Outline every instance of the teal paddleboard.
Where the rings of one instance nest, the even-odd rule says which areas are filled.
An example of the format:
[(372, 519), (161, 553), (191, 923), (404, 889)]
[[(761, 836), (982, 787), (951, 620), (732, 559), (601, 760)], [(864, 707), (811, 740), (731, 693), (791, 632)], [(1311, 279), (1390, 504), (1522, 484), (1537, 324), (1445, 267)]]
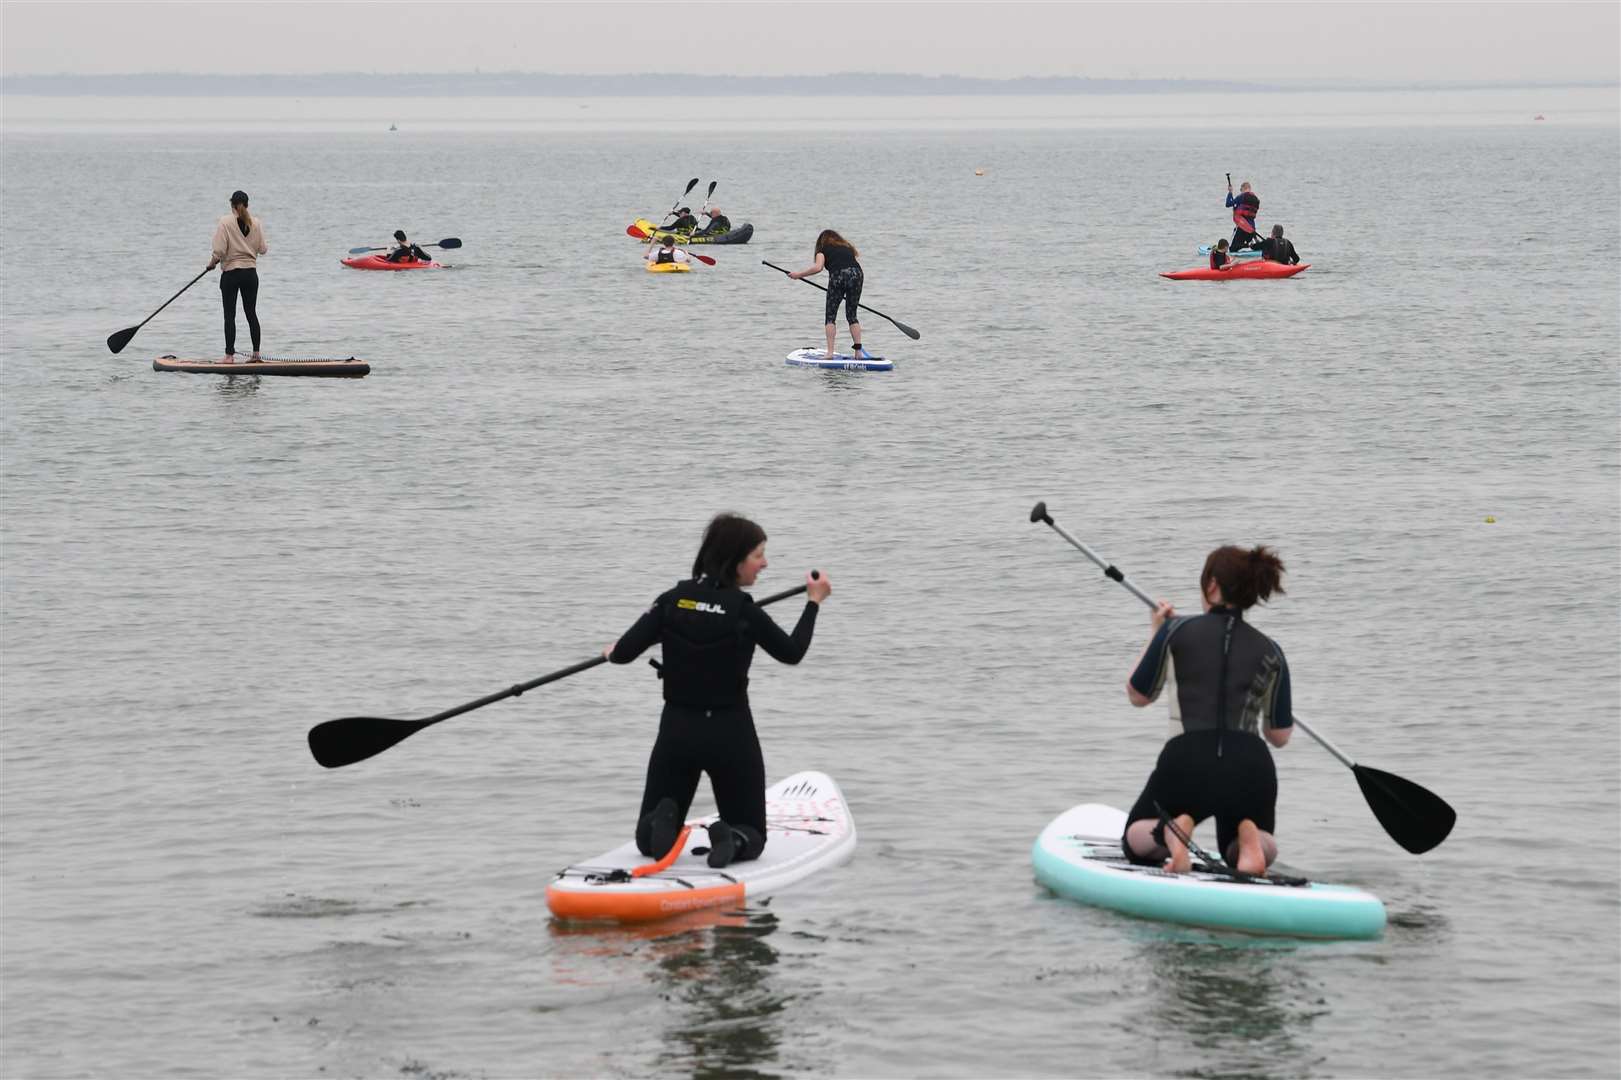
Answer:
[(1148, 919), (1259, 935), (1330, 939), (1368, 939), (1380, 936), (1387, 920), (1384, 906), (1377, 897), (1355, 887), (1288, 879), (1299, 884), (1285, 884), (1274, 878), (1243, 882), (1225, 875), (1200, 871), (1184, 874), (1128, 863), (1120, 849), (1127, 813), (1103, 804), (1083, 804), (1066, 811), (1045, 828), (1033, 846), (1032, 858), (1036, 880), (1062, 897)]

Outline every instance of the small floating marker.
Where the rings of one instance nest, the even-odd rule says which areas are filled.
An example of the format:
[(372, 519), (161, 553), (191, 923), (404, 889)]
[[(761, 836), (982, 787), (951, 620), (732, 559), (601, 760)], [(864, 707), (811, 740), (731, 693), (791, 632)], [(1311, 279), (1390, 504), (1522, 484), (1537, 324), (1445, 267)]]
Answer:
[(1545, 120), (1545, 116), (1541, 114), (1537, 114), (1533, 119), (1537, 121), (1541, 121)]
[(1484, 520), (1485, 523), (1492, 524), (1497, 522), (1495, 516), (1487, 515)]
[(985, 175), (985, 172), (983, 168), (976, 168), (974, 171), (974, 175), (979, 176)]

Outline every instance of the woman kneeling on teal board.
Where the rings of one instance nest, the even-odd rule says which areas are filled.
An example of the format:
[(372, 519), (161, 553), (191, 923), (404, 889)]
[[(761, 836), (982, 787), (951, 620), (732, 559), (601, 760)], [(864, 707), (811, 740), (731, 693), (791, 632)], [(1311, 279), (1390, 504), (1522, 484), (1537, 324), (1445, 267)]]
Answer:
[(1188, 849), (1162, 821), (1162, 812), (1187, 835), (1205, 818), (1216, 817), (1219, 853), (1241, 872), (1260, 876), (1276, 858), (1275, 826), (1276, 774), (1267, 743), (1280, 748), (1288, 742), (1293, 724), (1289, 673), (1283, 652), (1276, 643), (1244, 621), (1242, 612), (1282, 590), (1283, 562), (1264, 545), (1249, 549), (1226, 545), (1210, 553), (1201, 575), (1204, 614), (1182, 618), (1162, 599), (1151, 617), (1154, 633), (1126, 687), (1132, 705), (1145, 707), (1158, 697), (1169, 676), (1176, 689), (1170, 703), (1171, 718), (1182, 730), (1165, 743), (1144, 791), (1130, 811), (1122, 842), (1128, 859), (1137, 864), (1165, 864), (1172, 872), (1185, 873), (1192, 867)]

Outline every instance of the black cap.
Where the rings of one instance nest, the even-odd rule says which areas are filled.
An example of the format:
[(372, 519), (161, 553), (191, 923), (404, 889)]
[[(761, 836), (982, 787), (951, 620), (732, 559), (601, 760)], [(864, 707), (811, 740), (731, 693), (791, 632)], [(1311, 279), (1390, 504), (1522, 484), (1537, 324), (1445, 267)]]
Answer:
[(393, 235), (396, 240), (403, 242), (407, 239), (406, 233), (402, 230), (396, 230)]
[(249, 204), (249, 195), (240, 189), (233, 192), (230, 198), (230, 202), (232, 206), (245, 205)]

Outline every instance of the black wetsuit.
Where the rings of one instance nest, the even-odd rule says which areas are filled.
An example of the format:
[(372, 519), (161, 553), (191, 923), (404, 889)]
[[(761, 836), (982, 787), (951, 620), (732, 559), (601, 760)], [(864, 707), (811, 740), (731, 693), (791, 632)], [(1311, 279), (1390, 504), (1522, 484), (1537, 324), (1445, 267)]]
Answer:
[(717, 236), (729, 232), (731, 228), (731, 222), (723, 215), (714, 215), (704, 227), (696, 235), (703, 236)]
[(698, 223), (696, 217), (690, 214), (686, 214), (678, 217), (673, 223), (664, 227), (664, 231), (677, 231), (690, 233), (697, 228)]
[[(1166, 741), (1146, 786), (1128, 815), (1128, 822), (1158, 818), (1157, 801), (1171, 818), (1187, 812), (1198, 822), (1213, 816), (1217, 819), (1219, 853), (1231, 860), (1239, 823), (1248, 818), (1265, 832), (1275, 832), (1276, 773), (1272, 757), (1259, 731), (1263, 723), (1275, 729), (1292, 726), (1292, 698), (1287, 664), (1278, 644), (1243, 621), (1241, 611), (1220, 606), (1203, 615), (1170, 620), (1157, 631), (1131, 679), (1131, 686), (1145, 697), (1156, 697), (1174, 670), (1179, 718), (1184, 732)], [(1134, 862), (1151, 862), (1123, 841), (1128, 857)]]
[(818, 605), (808, 601), (792, 634), (786, 633), (743, 591), (702, 579), (685, 581), (661, 596), (618, 641), (609, 657), (613, 663), (630, 663), (654, 643), (662, 644), (663, 662), (660, 670), (665, 704), (648, 769), (635, 837), (638, 848), (651, 858), (665, 853), (651, 851), (652, 813), (662, 798), (674, 799), (684, 820), (694, 798), (701, 773), (709, 774), (720, 818), (735, 829), (739, 842), (734, 862), (759, 857), (766, 839), (764, 762), (747, 697), (748, 673), (756, 644), (781, 663), (796, 664), (806, 655), (813, 634)]
[(1291, 241), (1281, 237), (1275, 238), (1270, 237), (1263, 239), (1260, 245), (1263, 260), (1281, 263), (1288, 265), (1297, 265), (1301, 261)]
[(845, 304), (847, 323), (859, 323), (858, 307), (864, 281), (864, 276), (853, 249), (842, 245), (832, 244), (822, 251), (824, 266), (829, 275), (825, 307), (825, 324), (834, 324), (841, 301)]

